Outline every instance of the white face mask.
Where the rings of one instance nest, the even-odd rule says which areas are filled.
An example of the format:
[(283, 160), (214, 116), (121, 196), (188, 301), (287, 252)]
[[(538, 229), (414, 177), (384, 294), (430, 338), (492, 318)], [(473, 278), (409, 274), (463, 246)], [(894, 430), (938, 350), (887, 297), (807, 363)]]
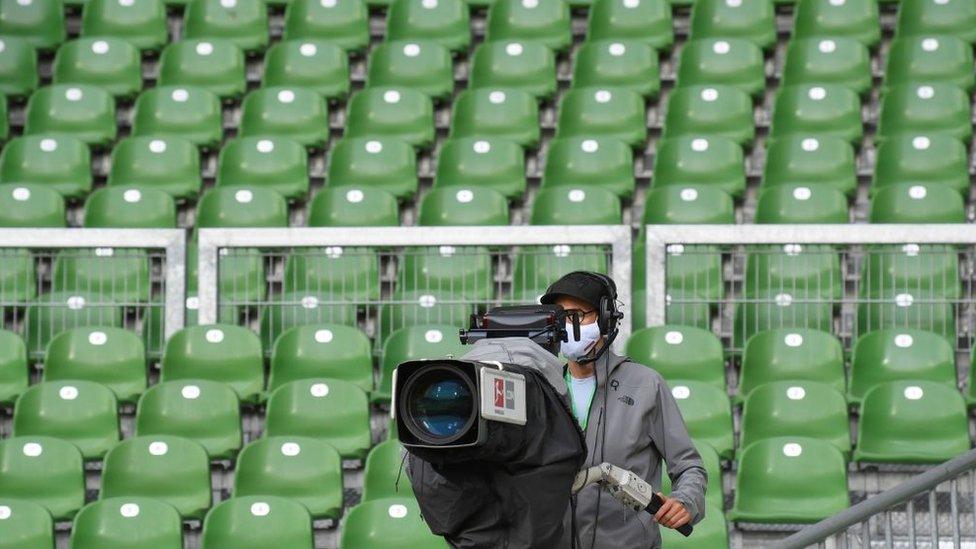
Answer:
[(568, 340), (561, 343), (561, 352), (563, 356), (570, 360), (575, 361), (587, 355), (594, 349), (597, 342), (601, 336), (598, 323), (594, 322), (593, 323), (580, 325), (580, 340), (574, 340), (573, 323), (567, 323)]

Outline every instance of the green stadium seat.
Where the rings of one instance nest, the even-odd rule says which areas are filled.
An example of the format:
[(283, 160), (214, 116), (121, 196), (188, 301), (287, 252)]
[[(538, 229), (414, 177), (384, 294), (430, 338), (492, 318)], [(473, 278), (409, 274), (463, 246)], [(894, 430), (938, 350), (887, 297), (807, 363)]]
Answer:
[(488, 137), (509, 139), (526, 148), (537, 148), (540, 136), (538, 105), (534, 98), (526, 92), (513, 89), (501, 90), (492, 90), (481, 88), (464, 91), (458, 96), (453, 109), (450, 134), (451, 138), (476, 137)]
[(630, 197), (634, 193), (635, 183), (632, 151), (626, 143), (615, 138), (591, 137), (578, 136), (553, 139), (548, 148), (542, 182), (542, 188), (575, 188), (580, 186), (598, 188), (624, 198)]
[(37, 295), (38, 279), (34, 258), (28, 249), (7, 248), (0, 250), (0, 288), (0, 299), (13, 303), (31, 301)]
[(82, 456), (77, 447), (70, 442), (47, 436), (9, 437), (0, 441), (0, 496), (5, 502), (9, 499), (27, 501), (44, 506), (55, 521), (70, 520), (85, 503), (85, 475)]
[(309, 40), (324, 39), (348, 51), (363, 51), (369, 43), (369, 21), (366, 3), (361, 0), (296, 0), (288, 3), (285, 14), (282, 40)]
[(365, 459), (371, 444), (369, 405), (366, 393), (353, 383), (336, 379), (320, 378), (294, 381), (284, 384), (272, 392), (267, 404), (265, 437), (292, 436), (310, 437), (333, 445), (343, 459)]
[(479, 301), (489, 301), (494, 293), (492, 260), (488, 247), (475, 247), (435, 246), (433, 247), (409, 248), (404, 251), (398, 267), (397, 287), (403, 292), (410, 293), (421, 292)]
[(401, 88), (411, 88), (422, 92), (436, 100), (443, 101), (451, 96), (454, 83), (452, 61), (450, 51), (436, 42), (424, 41), (387, 41), (377, 45), (370, 54), (367, 73), (367, 86), (372, 87)]
[(173, 198), (164, 191), (152, 188), (142, 189), (131, 187), (114, 186), (101, 188), (90, 194), (85, 203), (84, 226), (90, 228), (176, 228), (176, 208)]
[(453, 52), (462, 52), (468, 48), (471, 38), (471, 32), (469, 26), (469, 7), (463, 0), (396, 0), (391, 3), (387, 12), (386, 39), (390, 41), (419, 40), (437, 43)]
[(648, 43), (637, 40), (617, 41), (608, 40), (604, 41), (590, 41), (583, 43), (576, 53), (572, 83), (573, 87), (586, 87), (607, 86), (629, 89), (638, 93), (647, 98), (656, 98), (660, 89), (658, 58), (657, 51)]
[(139, 249), (115, 248), (97, 248), (93, 249), (69, 249), (58, 252), (54, 260), (52, 276), (52, 291), (95, 293), (100, 299), (132, 307), (134, 302), (148, 302), (152, 289), (151, 284), (149, 258), (145, 251)]
[(889, 87), (882, 98), (878, 120), (876, 142), (882, 142), (891, 136), (900, 133), (928, 134), (942, 132), (969, 143), (972, 135), (972, 125), (970, 121), (970, 96), (963, 90), (950, 84), (940, 83), (925, 84), (905, 84)]
[(267, 46), (269, 38), (267, 9), (265, 3), (259, 0), (189, 0), (184, 11), (183, 32), (183, 39), (224, 39), (247, 51), (263, 50)]
[(349, 93), (349, 69), (347, 55), (341, 47), (329, 41), (320, 39), (294, 40), (279, 42), (267, 50), (264, 60), (264, 70), (262, 82), (263, 87), (300, 87), (310, 89), (328, 99), (342, 99)]
[(582, 185), (578, 187), (545, 187), (539, 190), (535, 197), (530, 215), (530, 223), (534, 225), (613, 225), (622, 223), (622, 213), (619, 198), (607, 189), (594, 185)]
[(398, 440), (386, 440), (373, 447), (366, 459), (363, 478), (363, 490), (362, 501), (366, 501), (394, 497), (408, 497), (412, 495), (413, 491), (409, 476), (406, 473), (403, 460), (405, 453), (403, 447)]
[(848, 400), (854, 403), (860, 403), (869, 390), (879, 384), (892, 381), (923, 380), (940, 383), (953, 387), (956, 380), (955, 360), (953, 348), (941, 335), (912, 328), (887, 328), (873, 331), (860, 336), (854, 346), (851, 361), (850, 382)]
[(229, 499), (217, 505), (208, 513), (204, 521), (200, 549), (223, 549), (233, 547), (237, 549), (263, 549), (276, 546), (298, 549), (310, 549), (314, 548), (313, 539), (312, 518), (302, 504), (292, 499), (273, 496), (260, 495)]
[(860, 302), (857, 309), (858, 335), (886, 328), (894, 328), (898, 329), (913, 328), (933, 332), (942, 336), (954, 345), (957, 337), (955, 315), (952, 301), (943, 296), (926, 292), (901, 292), (892, 288)]
[(857, 94), (849, 88), (836, 84), (796, 85), (781, 88), (777, 93), (771, 124), (770, 135), (775, 138), (794, 134), (826, 136), (838, 136), (856, 145), (862, 138), (861, 106)]
[(106, 38), (81, 38), (67, 42), (60, 46), (53, 63), (53, 82), (57, 84), (85, 84), (99, 87), (116, 97), (129, 98), (134, 97), (142, 87), (142, 72), (140, 51), (123, 38), (104, 37)]
[(780, 246), (759, 246), (751, 249), (747, 256), (744, 277), (744, 295), (750, 296), (782, 291), (800, 292), (806, 295), (838, 300), (842, 298), (844, 284), (840, 258), (836, 250), (826, 245), (809, 245), (787, 244)]
[(597, 88), (575, 88), (566, 92), (560, 104), (557, 126), (557, 137), (603, 137), (620, 139), (635, 149), (642, 148), (646, 140), (647, 132), (645, 121), (646, 116), (643, 98), (636, 92), (623, 88)]
[(903, 380), (879, 384), (867, 392), (861, 404), (857, 444), (853, 458), (858, 462), (929, 464), (941, 463), (969, 451), (971, 447), (965, 401), (954, 386), (928, 380)]
[(689, 433), (696, 440), (710, 444), (723, 459), (731, 459), (733, 455), (733, 427), (731, 406), (725, 390), (709, 382), (680, 379), (670, 381), (671, 391), (676, 401)]
[[(717, 514), (724, 517), (721, 510), (724, 506), (724, 495), (722, 487), (722, 473), (720, 459), (716, 451), (708, 443), (692, 440), (693, 444), (700, 455), (707, 474), (706, 499), (706, 504), (718, 509)], [(665, 469), (661, 477), (661, 492), (666, 495), (671, 495), (672, 482)], [(696, 535), (702, 535), (700, 523), (695, 525)], [(708, 517), (707, 513), (712, 511), (706, 511), (706, 520)]]
[(851, 450), (850, 422), (847, 411), (847, 403), (843, 394), (835, 388), (821, 382), (788, 380), (765, 383), (750, 391), (744, 401), (741, 424), (740, 447), (747, 448), (755, 441), (777, 437), (799, 436), (817, 439), (834, 444), (847, 457)]
[(750, 97), (744, 92), (735, 87), (718, 85), (703, 87), (699, 86), (674, 89), (669, 96), (663, 127), (663, 137), (668, 138), (684, 136), (719, 136), (731, 139), (744, 146), (749, 145), (754, 137), (753, 108)]
[(17, 398), (13, 416), (12, 437), (48, 436), (64, 440), (73, 444), (79, 449), (86, 460), (99, 460), (119, 439), (119, 422), (115, 395), (110, 389), (96, 382), (77, 380), (51, 381), (33, 385)]
[(181, 549), (183, 545), (181, 520), (178, 512), (169, 504), (150, 498), (136, 498), (116, 497), (92, 502), (81, 509), (75, 518), (72, 530), (70, 545), (72, 549)]
[(516, 40), (537, 41), (554, 50), (566, 50), (572, 43), (570, 10), (567, 3), (555, 0), (495, 0), (490, 6), (486, 27), (486, 40), (491, 42)]
[(338, 519), (343, 509), (343, 475), (341, 459), (335, 448), (319, 439), (304, 437), (285, 437), (281, 436), (258, 439), (244, 447), (237, 459), (233, 494), (234, 498), (269, 495), (287, 498), (302, 504), (315, 519)]
[(140, 95), (135, 104), (132, 126), (132, 136), (149, 136), (160, 139), (167, 139), (172, 137), (184, 139), (199, 147), (210, 148), (218, 145), (223, 135), (221, 105), (218, 97), (210, 91), (195, 87), (164, 86), (146, 90)]
[(451, 324), (428, 324), (404, 327), (392, 332), (383, 343), (383, 351), (379, 379), (376, 390), (370, 395), (373, 402), (388, 402), (391, 396), (393, 371), (400, 362), (424, 358), (441, 358), (449, 355), (460, 356), (466, 352), (457, 335), (458, 326)]
[(284, 292), (277, 299), (261, 308), (260, 330), (263, 349), (271, 349), (278, 336), (294, 326), (327, 323), (353, 326), (357, 325), (357, 306), (344, 295), (317, 294), (306, 292)]
[(754, 523), (807, 523), (816, 522), (850, 507), (847, 476), (847, 466), (843, 453), (828, 441), (791, 436), (763, 439), (742, 450), (736, 484), (734, 506), (729, 516), (732, 521)]
[(306, 252), (294, 252), (286, 259), (283, 286), (285, 292), (302, 292), (318, 295), (322, 294), (340, 296), (349, 301), (374, 301), (380, 298), (379, 275), (379, 257), (374, 250), (368, 248), (331, 246), (317, 249), (310, 249)]
[[(219, 252), (218, 291), (221, 301), (225, 303), (264, 301), (266, 294), (266, 279), (264, 263), (264, 257), (259, 250), (252, 248), (232, 248)], [(198, 268), (198, 249), (196, 243), (191, 240), (187, 244), (186, 260), (187, 270), (187, 291), (192, 294), (197, 292)], [(193, 324), (186, 322), (188, 326)]]
[(743, 349), (750, 337), (760, 332), (780, 328), (807, 328), (833, 333), (833, 306), (829, 298), (789, 291), (780, 292), (774, 291), (757, 295), (751, 300), (736, 304), (734, 316), (733, 348)]
[(922, 82), (930, 83), (935, 82), (951, 84), (971, 92), (976, 81), (973, 69), (973, 59), (972, 44), (951, 36), (924, 36), (900, 37), (892, 41), (888, 54), (885, 76), (885, 86), (892, 86), (905, 83)]
[(188, 326), (173, 334), (167, 341), (161, 364), (160, 381), (202, 379), (220, 382), (233, 389), (242, 401), (255, 401), (264, 390), (264, 369), (261, 343), (256, 334), (247, 328), (239, 326), (214, 324), (208, 325)]
[(354, 327), (328, 324), (295, 326), (281, 334), (275, 342), (272, 350), (268, 386), (269, 393), (291, 381), (313, 378), (331, 378), (351, 382), (367, 392), (373, 390), (372, 355), (371, 343), (364, 333)]
[(24, 131), (24, 135), (34, 135), (55, 133), (75, 137), (92, 146), (108, 146), (116, 137), (116, 122), (115, 105), (111, 94), (100, 87), (88, 84), (56, 84), (40, 88), (31, 95), (26, 108)]
[(801, 0), (796, 3), (793, 39), (805, 39), (827, 37), (841, 37), (852, 38), (859, 41), (869, 48), (874, 48), (880, 41), (879, 7), (875, 0)]
[(626, 344), (625, 354), (636, 361), (653, 369), (659, 373), (667, 380), (692, 380), (708, 383), (724, 389), (726, 385), (724, 354), (720, 340), (710, 331), (687, 326), (669, 326), (665, 325), (646, 328), (636, 331), (631, 335)]
[(960, 280), (960, 265), (957, 251), (953, 246), (905, 244), (901, 246), (880, 246), (870, 247), (861, 268), (862, 273), (860, 291), (862, 296), (872, 297), (894, 292), (922, 292), (950, 299), (959, 299), (962, 295)]
[(663, 0), (593, 0), (589, 10), (587, 38), (591, 40), (640, 40), (648, 43), (657, 50), (669, 50), (673, 42), (672, 18), (670, 2)]
[(252, 186), (246, 187), (221, 186), (210, 189), (201, 196), (197, 209), (197, 228), (220, 227), (288, 227), (288, 213), (287, 202), (278, 192), (269, 188)]
[(177, 199), (189, 199), (196, 196), (201, 186), (200, 156), (193, 142), (179, 137), (160, 137), (144, 136), (126, 138), (118, 142), (112, 152), (107, 184), (111, 186), (137, 186), (143, 190), (157, 189), (168, 193)]
[(665, 185), (653, 187), (647, 194), (642, 224), (735, 224), (734, 203), (729, 194), (716, 187), (700, 186)]
[[(666, 322), (671, 325), (681, 325), (700, 328), (707, 330), (711, 329), (710, 304), (691, 292), (686, 291), (672, 287), (666, 295)], [(645, 310), (635, 310), (635, 318), (643, 328)], [(646, 290), (640, 289), (633, 294), (643, 303)]]
[(0, 404), (8, 406), (14, 403), (19, 395), (28, 388), (29, 380), (29, 367), (25, 342), (18, 335), (13, 332), (5, 330), (0, 330)]
[(63, 292), (56, 291), (42, 294), (27, 307), (25, 318), (25, 333), (24, 338), (31, 356), (35, 356), (45, 351), (48, 342), (61, 331), (81, 326), (121, 327), (122, 323), (122, 311), (120, 307), (102, 297), (80, 292)]
[(817, 136), (791, 135), (767, 142), (766, 159), (762, 184), (763, 188), (788, 184), (808, 186), (819, 184), (831, 185), (849, 197), (853, 197), (857, 188), (857, 182), (854, 149), (852, 145), (840, 137), (824, 135)]
[(771, 49), (776, 41), (775, 11), (772, 0), (704, 0), (695, 3), (692, 12), (690, 27), (690, 34), (693, 39), (716, 38), (744, 38), (754, 42), (758, 46), (765, 50)]
[(0, 227), (64, 227), (66, 223), (64, 198), (56, 191), (43, 185), (31, 184), (0, 184)]
[(490, 42), (482, 43), (475, 49), (470, 66), (469, 87), (473, 89), (489, 88), (493, 89), (516, 90), (527, 93), (537, 99), (548, 99), (554, 96), (557, 87), (555, 54), (543, 44), (531, 41), (521, 42)]
[(755, 98), (761, 97), (765, 90), (765, 67), (762, 49), (746, 38), (723, 38), (717, 39), (707, 38), (690, 40), (681, 51), (677, 72), (677, 87), (712, 85), (726, 85), (735, 87)]
[(369, 88), (355, 93), (349, 102), (347, 120), (344, 137), (368, 137), (379, 136), (400, 139), (409, 143), (416, 148), (430, 148), (434, 140), (434, 127), (433, 106), (431, 101), (424, 93), (410, 89), (393, 89)]
[(845, 86), (863, 97), (870, 93), (872, 81), (870, 52), (864, 44), (853, 38), (833, 37), (829, 38), (811, 38), (791, 41), (788, 47), (782, 81), (783, 86), (826, 84)]
[(27, 97), (38, 85), (39, 79), (36, 54), (32, 44), (24, 37), (10, 36), (4, 35), (0, 40), (1, 47), (0, 52), (0, 95), (19, 97)]
[(15, 138), (8, 142), (0, 154), (0, 182), (42, 186), (53, 190), (67, 198), (81, 198), (91, 190), (92, 182), (90, 152), (83, 141), (75, 137), (58, 134), (40, 136), (25, 136)]
[(689, 549), (703, 547), (725, 548), (729, 546), (728, 535), (728, 527), (725, 516), (720, 505), (712, 502), (707, 502), (704, 518), (694, 526), (695, 540), (684, 536), (675, 530), (667, 528), (660, 529), (663, 544), (670, 549)]
[(3, 497), (0, 501), (0, 533), (7, 544), (12, 548), (35, 549), (47, 549), (55, 546), (54, 525), (51, 515), (45, 507), (29, 501), (20, 499), (10, 499)]
[(931, 0), (910, 0), (899, 4), (897, 30), (898, 36), (937, 35), (952, 35), (970, 43), (976, 42), (976, 6), (969, 2), (950, 2)]
[(157, 437), (163, 435), (183, 437), (198, 443), (206, 450), (210, 458), (215, 460), (232, 458), (240, 448), (242, 436), (238, 397), (231, 387), (218, 382), (202, 379), (175, 381), (164, 381), (150, 387), (139, 399), (135, 420), (135, 436)]
[(400, 199), (412, 198), (417, 191), (418, 184), (416, 154), (411, 143), (395, 137), (373, 136), (341, 139), (330, 150), (327, 178), (328, 185), (333, 188), (355, 186), (364, 190), (380, 190), (391, 194)]
[(835, 187), (825, 183), (815, 183), (807, 185), (784, 184), (765, 188), (761, 190), (756, 208), (755, 223), (849, 223), (848, 200), (844, 193)]
[(382, 342), (395, 331), (406, 326), (434, 324), (449, 324), (458, 327), (467, 327), (474, 308), (464, 295), (452, 295), (449, 291), (419, 290), (409, 290), (399, 289), (380, 307), (379, 314), (377, 336)]
[(516, 254), (512, 275), (512, 292), (514, 300), (537, 302), (538, 298), (553, 281), (570, 272), (580, 270), (593, 271), (605, 273), (609, 271), (606, 250), (601, 246), (560, 244), (552, 246), (522, 246)]
[(686, 136), (664, 139), (658, 143), (653, 168), (653, 189), (665, 186), (695, 186), (720, 188), (734, 198), (740, 198), (745, 193), (746, 181), (743, 152), (739, 144), (731, 139), (718, 135), (711, 136)]
[(133, 403), (146, 388), (147, 368), (144, 345), (138, 334), (121, 328), (107, 327), (81, 327), (60, 332), (49, 343), (46, 351), (43, 374), (45, 382), (80, 380), (99, 383), (112, 390), (118, 400), (124, 403)]
[(62, 2), (55, 0), (1, 0), (0, 5), (0, 35), (20, 37), (27, 41), (33, 48), (45, 51), (52, 51), (66, 39), (67, 35)]
[(283, 137), (245, 137), (228, 140), (219, 153), (216, 186), (242, 186), (273, 189), (289, 200), (302, 200), (308, 192), (309, 182), (306, 151), (300, 143)]
[(437, 549), (449, 547), (444, 539), (431, 533), (429, 528), (422, 518), (419, 507), (415, 499), (411, 497), (397, 497), (376, 499), (365, 501), (353, 507), (344, 518), (340, 526), (339, 549)]
[(164, 2), (160, 0), (92, 0), (85, 2), (83, 10), (80, 35), (86, 37), (109, 36), (124, 39), (140, 50), (156, 51), (165, 46), (168, 40), (168, 32)]
[(140, 498), (150, 498), (164, 502), (175, 508), (183, 518), (200, 519), (211, 505), (211, 487), (210, 466), (207, 453), (201, 445), (191, 440), (177, 436), (155, 435), (130, 438), (119, 443), (106, 455), (102, 470), (100, 498), (104, 500), (117, 497)]
[(314, 91), (304, 88), (283, 88), (261, 88), (248, 93), (243, 102), (240, 127), (240, 136), (277, 136), (290, 138), (309, 148), (321, 147), (328, 139), (329, 133), (328, 110), (326, 100)]
[(923, 183), (927, 185), (943, 185), (956, 190), (963, 195), (968, 193), (970, 185), (968, 170), (968, 154), (966, 146), (957, 138), (941, 132), (919, 134), (905, 133), (891, 136), (878, 145), (872, 191), (894, 184), (909, 183)]
[(846, 391), (843, 349), (838, 339), (828, 332), (811, 329), (795, 328), (769, 330), (755, 333), (746, 343), (742, 358), (737, 400), (741, 402), (757, 387), (783, 381), (810, 382), (826, 385), (842, 393)]
[(8, 117), (8, 109), (7, 105), (8, 101), (7, 98), (0, 93), (0, 143), (6, 142), (10, 135), (10, 127)]
[(396, 198), (388, 192), (374, 187), (359, 187), (355, 186), (339, 187), (329, 186), (318, 191), (309, 206), (308, 224), (312, 227), (398, 226), (399, 221), (399, 212)]
[(235, 44), (227, 40), (218, 39), (214, 40), (186, 40), (172, 43), (165, 47), (160, 57), (158, 84), (162, 86), (192, 86), (205, 89), (225, 99), (239, 99), (246, 90), (246, 71), (244, 54)]
[(420, 203), (418, 218), (418, 224), (424, 226), (451, 226), (466, 225), (470, 226), (491, 225), (509, 225), (508, 203), (504, 196), (495, 189), (475, 187), (449, 187), (433, 188), (426, 193)]
[[(143, 321), (142, 336), (147, 356), (153, 359), (161, 358), (165, 342), (163, 333), (164, 323), (164, 310), (161, 304), (148, 306)], [(186, 326), (194, 326), (198, 324), (199, 298), (196, 294), (196, 288), (188, 292), (184, 308)], [(224, 324), (237, 323), (240, 317), (240, 308), (235, 305), (222, 304), (218, 307), (217, 316), (217, 321)]]
[(955, 189), (936, 184), (898, 183), (886, 186), (876, 192), (871, 202), (869, 218), (872, 223), (962, 223), (966, 222), (965, 205), (961, 195)]
[(526, 188), (526, 171), (524, 151), (516, 142), (505, 138), (453, 138), (444, 142), (438, 154), (434, 183), (434, 187), (447, 187), (463, 185), (475, 185), (486, 188), (491, 188), (501, 193), (508, 199), (521, 198)]

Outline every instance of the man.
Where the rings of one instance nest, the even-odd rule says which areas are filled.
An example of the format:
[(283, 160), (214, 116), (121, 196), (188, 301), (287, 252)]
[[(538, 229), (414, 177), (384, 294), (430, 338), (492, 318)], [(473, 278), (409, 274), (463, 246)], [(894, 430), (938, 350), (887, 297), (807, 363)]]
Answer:
[(562, 344), (561, 351), (568, 361), (565, 373), (573, 413), (585, 435), (588, 453), (588, 466), (606, 462), (634, 471), (658, 490), (661, 484), (661, 463), (663, 458), (672, 481), (672, 491), (654, 517), (626, 508), (598, 486), (587, 487), (576, 496), (575, 508), (566, 519), (563, 547), (575, 546), (571, 538), (574, 523), (579, 547), (586, 549), (613, 548), (660, 548), (661, 539), (657, 524), (672, 528), (699, 521), (704, 517), (707, 476), (700, 457), (691, 441), (677, 405), (665, 381), (655, 370), (609, 351), (609, 347), (616, 334), (616, 324), (622, 316), (616, 306), (616, 286), (610, 278), (598, 273), (578, 271), (564, 276), (552, 284), (540, 299), (543, 304), (560, 304), (579, 324), (579, 339), (568, 319), (569, 340)]

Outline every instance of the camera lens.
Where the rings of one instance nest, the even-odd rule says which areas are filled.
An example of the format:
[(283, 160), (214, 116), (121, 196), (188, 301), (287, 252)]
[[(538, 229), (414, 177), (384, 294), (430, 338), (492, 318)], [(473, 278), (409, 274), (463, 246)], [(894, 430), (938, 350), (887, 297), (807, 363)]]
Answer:
[(431, 444), (447, 444), (464, 435), (474, 420), (476, 414), (475, 389), (467, 377), (456, 370), (443, 367), (435, 367), (419, 372), (409, 380), (405, 393), (406, 416), (409, 417), (409, 426), (416, 436)]

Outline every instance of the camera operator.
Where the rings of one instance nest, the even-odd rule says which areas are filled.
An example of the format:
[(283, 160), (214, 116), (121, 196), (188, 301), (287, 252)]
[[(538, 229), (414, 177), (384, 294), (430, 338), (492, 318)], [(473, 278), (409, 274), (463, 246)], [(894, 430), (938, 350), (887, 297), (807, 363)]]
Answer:
[[(661, 539), (657, 524), (672, 528), (701, 521), (705, 510), (704, 496), (707, 478), (700, 456), (691, 441), (677, 405), (664, 379), (653, 369), (611, 352), (609, 348), (616, 334), (616, 324), (623, 316), (617, 309), (615, 284), (609, 277), (596, 273), (578, 271), (565, 275), (550, 286), (540, 300), (544, 304), (560, 304), (567, 312), (568, 341), (562, 343), (561, 352), (568, 360), (565, 373), (573, 413), (585, 435), (589, 465), (609, 462), (632, 471), (659, 490), (662, 457), (672, 480), (672, 492), (652, 520), (647, 513), (634, 514), (595, 486), (581, 490), (566, 520), (563, 547), (602, 548), (660, 548)], [(570, 323), (571, 317), (579, 326), (578, 340)], [(578, 545), (569, 539), (575, 529)]]

